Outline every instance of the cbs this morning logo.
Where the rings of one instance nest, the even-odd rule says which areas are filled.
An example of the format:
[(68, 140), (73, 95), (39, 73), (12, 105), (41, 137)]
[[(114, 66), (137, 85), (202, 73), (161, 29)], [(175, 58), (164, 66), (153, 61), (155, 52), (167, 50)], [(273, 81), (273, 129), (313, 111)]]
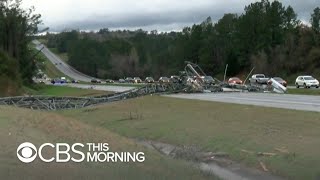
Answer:
[[(29, 142), (26, 142), (19, 145), (17, 149), (17, 156), (20, 161), (24, 163), (30, 163), (34, 161), (38, 157), (42, 161), (48, 163), (54, 162), (59, 163), (76, 162), (74, 163), (87, 162), (96, 162), (101, 163), (106, 162), (110, 162), (114, 163), (118, 162), (127, 163), (132, 162), (136, 162), (140, 163), (145, 161), (145, 154), (142, 152), (111, 152), (110, 148), (108, 143), (88, 143), (84, 144), (80, 143), (77, 143), (70, 145), (66, 143), (55, 143), (57, 144), (47, 143), (43, 144), (38, 148), (33, 144)], [(51, 149), (53, 152), (50, 158), (46, 156), (49, 154), (45, 152)]]

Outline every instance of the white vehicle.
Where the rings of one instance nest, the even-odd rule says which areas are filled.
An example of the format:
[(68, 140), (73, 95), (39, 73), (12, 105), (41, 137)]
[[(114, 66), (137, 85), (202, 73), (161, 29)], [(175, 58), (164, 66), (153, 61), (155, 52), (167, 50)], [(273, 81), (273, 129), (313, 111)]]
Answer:
[(270, 78), (268, 78), (263, 74), (254, 74), (249, 80), (250, 84), (267, 84), (267, 83), (269, 79)]
[(297, 77), (295, 84), (297, 88), (301, 87), (308, 88), (314, 87), (319, 88), (319, 81), (311, 76), (301, 76)]

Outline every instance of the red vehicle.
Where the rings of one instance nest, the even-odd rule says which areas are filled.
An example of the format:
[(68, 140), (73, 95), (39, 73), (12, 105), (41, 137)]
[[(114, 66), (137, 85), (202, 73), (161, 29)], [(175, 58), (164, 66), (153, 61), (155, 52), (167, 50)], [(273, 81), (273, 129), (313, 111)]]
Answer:
[[(287, 82), (280, 77), (273, 77), (274, 80), (281, 84), (285, 87), (287, 87)], [(270, 86), (272, 84), (271, 80), (269, 80), (268, 83)]]
[(228, 80), (228, 84), (232, 85), (241, 84), (243, 83), (243, 81), (237, 77), (233, 77)]

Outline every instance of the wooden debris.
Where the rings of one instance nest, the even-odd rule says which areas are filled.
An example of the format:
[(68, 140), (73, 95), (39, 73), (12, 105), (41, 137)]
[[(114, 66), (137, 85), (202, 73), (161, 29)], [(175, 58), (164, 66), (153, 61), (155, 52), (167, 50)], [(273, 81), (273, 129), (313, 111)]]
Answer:
[(254, 154), (254, 152), (243, 149), (240, 151), (246, 153), (250, 154)]
[(225, 152), (215, 152), (217, 153), (212, 153), (213, 156), (218, 157), (224, 157), (229, 156), (229, 154)]
[(288, 154), (290, 152), (286, 149), (282, 148), (275, 148), (273, 149), (279, 152)]
[(214, 152), (199, 152), (201, 153), (197, 153), (196, 156), (197, 158), (202, 160), (205, 161), (210, 161), (216, 158), (221, 157), (225, 157), (229, 156), (229, 154), (225, 152), (218, 152), (212, 153)]
[(260, 161), (260, 165), (263, 170), (263, 171), (268, 172), (269, 171), (264, 163)]
[(264, 152), (261, 152), (257, 153), (257, 155), (264, 156), (274, 156), (278, 154), (274, 153)]

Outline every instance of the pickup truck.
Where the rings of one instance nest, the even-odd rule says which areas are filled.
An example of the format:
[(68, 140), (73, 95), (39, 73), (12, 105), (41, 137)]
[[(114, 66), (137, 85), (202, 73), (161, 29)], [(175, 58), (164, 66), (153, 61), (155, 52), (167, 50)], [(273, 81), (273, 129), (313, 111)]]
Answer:
[(250, 84), (267, 84), (269, 79), (270, 78), (265, 78), (267, 77), (263, 74), (254, 74), (249, 80)]

